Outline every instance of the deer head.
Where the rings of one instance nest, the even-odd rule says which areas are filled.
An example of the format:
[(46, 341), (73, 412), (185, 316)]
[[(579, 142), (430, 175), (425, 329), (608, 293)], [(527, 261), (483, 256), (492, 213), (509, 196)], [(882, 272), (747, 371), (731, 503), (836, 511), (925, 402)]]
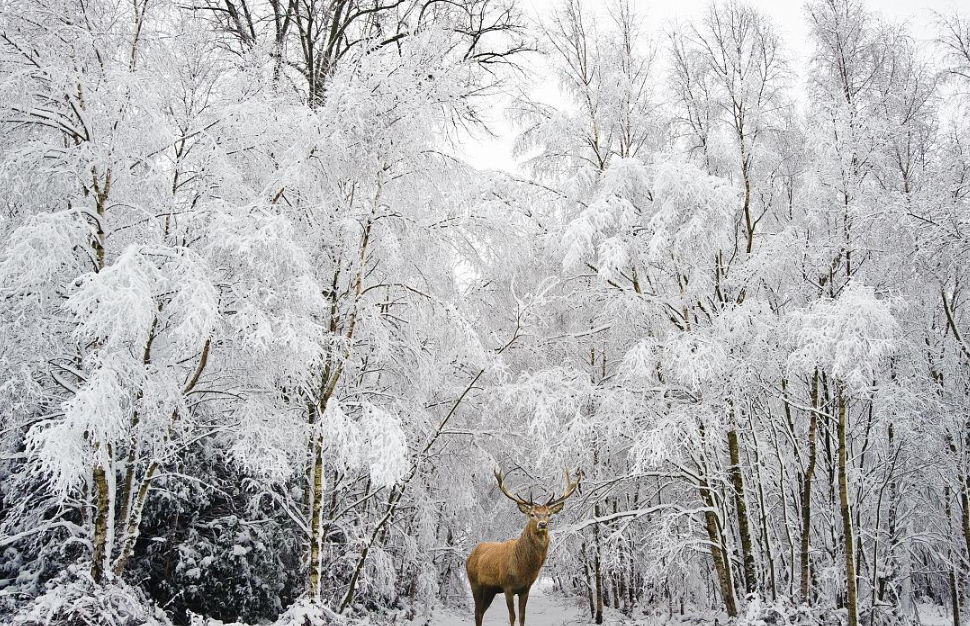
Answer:
[(564, 471), (566, 486), (561, 496), (551, 498), (546, 502), (541, 504), (534, 502), (531, 498), (525, 499), (509, 491), (504, 484), (503, 476), (501, 471), (496, 471), (495, 475), (499, 488), (503, 494), (517, 504), (520, 511), (527, 516), (528, 529), (540, 536), (548, 532), (549, 524), (552, 516), (562, 511), (565, 502), (578, 488), (581, 477), (580, 471), (576, 471), (576, 481), (571, 481), (570, 472), (567, 467)]

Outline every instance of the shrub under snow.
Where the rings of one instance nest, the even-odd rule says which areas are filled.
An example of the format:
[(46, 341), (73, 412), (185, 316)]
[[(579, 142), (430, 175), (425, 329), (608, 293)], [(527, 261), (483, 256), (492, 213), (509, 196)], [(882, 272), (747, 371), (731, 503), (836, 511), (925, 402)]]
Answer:
[(27, 605), (13, 618), (12, 626), (171, 626), (171, 622), (163, 611), (140, 590), (122, 581), (116, 581), (100, 586), (95, 584), (88, 574), (88, 569), (75, 565), (50, 582), (47, 590)]

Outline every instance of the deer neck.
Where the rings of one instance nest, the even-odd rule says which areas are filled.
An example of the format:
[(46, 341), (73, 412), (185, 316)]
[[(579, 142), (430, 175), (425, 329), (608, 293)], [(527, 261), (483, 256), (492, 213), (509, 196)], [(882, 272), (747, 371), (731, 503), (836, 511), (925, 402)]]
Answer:
[(537, 571), (541, 567), (545, 560), (549, 544), (549, 538), (548, 531), (540, 534), (530, 522), (525, 528), (516, 542), (516, 559), (518, 563), (529, 566)]

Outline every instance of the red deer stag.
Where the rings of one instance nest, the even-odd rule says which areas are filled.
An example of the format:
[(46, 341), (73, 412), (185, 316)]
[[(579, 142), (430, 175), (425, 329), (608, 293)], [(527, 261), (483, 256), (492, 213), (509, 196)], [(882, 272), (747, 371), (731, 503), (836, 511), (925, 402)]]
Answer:
[(538, 504), (512, 494), (505, 488), (501, 471), (495, 473), (497, 483), (503, 494), (517, 504), (520, 511), (527, 515), (527, 523), (519, 538), (501, 542), (486, 542), (477, 544), (469, 555), (465, 565), (475, 604), (475, 616), (476, 626), (481, 626), (484, 614), (497, 593), (504, 592), (509, 612), (510, 626), (515, 626), (514, 596), (519, 595), (519, 614), (520, 626), (525, 625), (525, 612), (531, 586), (537, 579), (546, 558), (549, 542), (548, 530), (550, 518), (562, 510), (565, 500), (575, 492), (582, 477), (577, 470), (575, 483), (570, 478), (570, 471), (565, 469), (566, 486), (562, 495), (543, 504)]

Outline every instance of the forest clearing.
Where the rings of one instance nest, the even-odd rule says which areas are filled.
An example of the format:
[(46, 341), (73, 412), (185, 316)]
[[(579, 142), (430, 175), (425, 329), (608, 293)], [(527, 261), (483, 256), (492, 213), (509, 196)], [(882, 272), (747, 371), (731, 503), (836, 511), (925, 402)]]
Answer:
[(970, 619), (970, 12), (945, 0), (806, 0), (146, 0), (0, 0), (0, 624), (16, 626), (449, 626), (453, 624), (689, 626), (960, 626)]

